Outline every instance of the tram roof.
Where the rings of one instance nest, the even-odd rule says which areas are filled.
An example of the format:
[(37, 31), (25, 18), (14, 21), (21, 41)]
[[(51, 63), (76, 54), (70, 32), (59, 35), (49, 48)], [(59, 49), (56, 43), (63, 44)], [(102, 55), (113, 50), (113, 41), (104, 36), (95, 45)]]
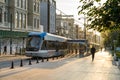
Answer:
[(48, 33), (44, 32), (31, 32), (27, 35), (30, 36), (35, 35), (41, 37), (43, 37)]
[(47, 40), (52, 40), (55, 41), (53, 40), (59, 41), (63, 41), (61, 42), (68, 40), (68, 38), (61, 36), (49, 33), (45, 32), (31, 32), (27, 35), (30, 36), (35, 35), (41, 37), (43, 37)]

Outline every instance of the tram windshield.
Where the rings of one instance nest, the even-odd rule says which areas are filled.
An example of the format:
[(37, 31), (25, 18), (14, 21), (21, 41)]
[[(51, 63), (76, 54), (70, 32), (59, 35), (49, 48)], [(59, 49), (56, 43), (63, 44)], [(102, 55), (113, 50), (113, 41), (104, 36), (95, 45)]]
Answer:
[(29, 51), (35, 51), (39, 50), (41, 41), (41, 38), (37, 36), (31, 36), (27, 38), (26, 46), (26, 50)]

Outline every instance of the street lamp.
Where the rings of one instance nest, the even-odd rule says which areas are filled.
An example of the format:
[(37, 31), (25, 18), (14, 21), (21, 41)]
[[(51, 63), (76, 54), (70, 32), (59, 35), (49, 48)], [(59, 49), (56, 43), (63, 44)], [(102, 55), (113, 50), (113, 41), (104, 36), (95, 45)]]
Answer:
[[(86, 39), (86, 18), (84, 14), (84, 17), (80, 17), (84, 19), (84, 24), (83, 22), (84, 27), (83, 31), (84, 29), (84, 39)], [(80, 18), (79, 19), (80, 21)]]
[[(4, 7), (0, 5), (0, 15), (2, 15), (2, 7)], [(1, 54), (1, 36), (0, 38), (0, 56)], [(1, 18), (1, 17), (0, 16), (0, 18)]]
[(84, 39), (86, 39), (86, 19), (84, 14)]
[(11, 32), (10, 39), (10, 54), (12, 54), (12, 14), (10, 14), (10, 20), (9, 18), (10, 26), (10, 34)]

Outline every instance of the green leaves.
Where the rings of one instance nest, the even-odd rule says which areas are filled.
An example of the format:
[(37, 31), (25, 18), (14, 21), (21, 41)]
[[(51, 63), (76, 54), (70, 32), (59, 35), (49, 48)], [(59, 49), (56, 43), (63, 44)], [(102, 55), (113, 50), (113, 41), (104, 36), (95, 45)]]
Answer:
[(80, 3), (83, 3), (83, 5), (78, 7), (78, 9), (80, 9), (78, 13), (79, 13), (79, 15), (83, 14), (87, 15), (88, 19), (87, 17), (87, 20), (92, 23), (91, 24), (87, 24), (89, 25), (86, 27), (95, 29), (99, 31), (109, 30), (118, 29), (120, 28), (120, 0), (107, 0), (103, 5), (95, 6), (94, 4), (95, 2), (99, 4), (100, 0), (80, 0)]

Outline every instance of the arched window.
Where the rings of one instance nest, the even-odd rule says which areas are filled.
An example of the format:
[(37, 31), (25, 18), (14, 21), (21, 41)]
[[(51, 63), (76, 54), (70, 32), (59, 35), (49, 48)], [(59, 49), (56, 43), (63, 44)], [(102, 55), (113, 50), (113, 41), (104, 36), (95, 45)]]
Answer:
[(17, 28), (19, 28), (19, 13), (17, 11)]
[(17, 22), (18, 23), (17, 21), (19, 20), (17, 20), (18, 18), (18, 12), (16, 12), (15, 17), (15, 28), (19, 27), (18, 26)]
[(8, 22), (8, 8), (5, 8), (4, 17), (4, 21), (7, 22)]

